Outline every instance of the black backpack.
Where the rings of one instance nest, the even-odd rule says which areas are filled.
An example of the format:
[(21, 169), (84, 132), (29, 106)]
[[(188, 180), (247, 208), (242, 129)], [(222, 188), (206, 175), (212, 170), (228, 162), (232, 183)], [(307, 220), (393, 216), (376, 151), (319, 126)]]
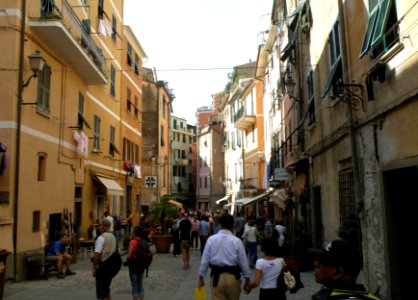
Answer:
[(141, 270), (145, 270), (146, 272), (146, 277), (148, 277), (148, 270), (150, 265), (151, 265), (153, 258), (153, 254), (150, 249), (148, 244), (145, 240), (134, 238), (137, 242), (137, 250), (135, 254), (135, 258), (131, 259), (130, 259), (132, 264), (136, 267)]

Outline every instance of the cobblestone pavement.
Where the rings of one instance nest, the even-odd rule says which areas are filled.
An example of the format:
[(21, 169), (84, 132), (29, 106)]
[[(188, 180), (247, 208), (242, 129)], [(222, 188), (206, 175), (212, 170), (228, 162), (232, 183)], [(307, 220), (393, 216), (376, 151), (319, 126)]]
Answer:
[[(5, 284), (3, 300), (19, 299), (62, 300), (73, 299), (80, 300), (95, 299), (95, 281), (91, 274), (91, 262), (88, 260), (79, 260), (71, 267), (77, 274), (73, 276), (68, 276), (64, 280), (56, 278), (54, 273), (51, 273), (48, 280), (36, 279), (15, 283), (8, 280)], [(194, 295), (193, 290), (197, 284), (198, 272), (197, 272), (200, 259), (200, 251), (191, 250), (191, 268), (187, 270), (183, 270), (183, 265), (181, 257), (174, 257), (169, 253), (156, 253), (147, 278), (144, 278), (145, 299), (194, 300)], [(127, 267), (123, 267), (117, 276), (113, 279), (111, 287), (112, 300), (125, 300), (132, 299), (130, 281)], [(312, 272), (302, 272), (301, 276), (305, 287), (294, 294), (287, 294), (287, 300), (299, 300), (309, 299), (312, 294), (320, 288), (314, 281)], [(240, 299), (247, 300), (254, 300), (258, 299), (258, 287), (248, 295), (242, 294)], [(206, 285), (207, 299), (210, 299), (209, 289)], [(210, 277), (206, 277), (205, 282), (208, 285)]]

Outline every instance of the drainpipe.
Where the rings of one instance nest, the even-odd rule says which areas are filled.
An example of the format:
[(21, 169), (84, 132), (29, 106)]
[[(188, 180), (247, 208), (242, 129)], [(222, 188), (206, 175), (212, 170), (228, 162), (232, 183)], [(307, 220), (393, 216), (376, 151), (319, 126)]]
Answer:
[(26, 18), (26, 0), (22, 0), (22, 11), (21, 22), (20, 43), (19, 63), (18, 80), (18, 85), (17, 108), (16, 135), (15, 165), (14, 188), (14, 196), (13, 219), (13, 238), (14, 268), (14, 279), (16, 282), (17, 272), (17, 245), (18, 217), (19, 197), (20, 157), (20, 146), (21, 130), (22, 108), (21, 104), (22, 100), (23, 84), (24, 53), (25, 34)]
[[(360, 179), (359, 166), (359, 162), (357, 149), (357, 145), (354, 127), (354, 118), (352, 106), (351, 101), (347, 101), (347, 110), (349, 131), (350, 143), (352, 155), (353, 165), (353, 177), (354, 183), (355, 199), (358, 213), (362, 212), (363, 204), (363, 196), (362, 187)], [(341, 41), (341, 54), (342, 60), (343, 76), (348, 73), (347, 52), (345, 36), (340, 39)], [(344, 10), (342, 0), (338, 0), (338, 4), (341, 33), (345, 34), (345, 25)], [(347, 83), (347, 79), (343, 77), (344, 83)]]

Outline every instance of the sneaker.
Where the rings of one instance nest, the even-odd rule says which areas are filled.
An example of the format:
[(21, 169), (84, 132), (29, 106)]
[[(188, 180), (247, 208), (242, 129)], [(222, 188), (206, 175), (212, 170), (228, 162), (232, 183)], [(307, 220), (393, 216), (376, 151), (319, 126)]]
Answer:
[(58, 279), (64, 279), (65, 278), (63, 273), (58, 273), (57, 276)]
[(66, 271), (65, 275), (76, 275), (76, 272), (68, 271)]

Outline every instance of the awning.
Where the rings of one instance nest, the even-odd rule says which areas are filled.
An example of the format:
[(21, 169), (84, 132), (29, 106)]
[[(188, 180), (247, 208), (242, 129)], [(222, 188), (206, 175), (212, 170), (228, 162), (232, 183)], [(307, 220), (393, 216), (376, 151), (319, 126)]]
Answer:
[(179, 208), (183, 208), (183, 204), (172, 199), (168, 200), (168, 204), (169, 203), (173, 205), (178, 207)]
[(216, 201), (216, 204), (219, 204), (223, 201), (227, 201), (227, 199), (231, 196), (229, 195), (226, 196)]
[(241, 206), (241, 204), (240, 204), (235, 201), (236, 202), (231, 202), (227, 204), (224, 205), (223, 208), (226, 209), (233, 206)]
[(97, 175), (94, 175), (94, 178), (99, 181), (102, 185), (106, 187), (108, 196), (109, 195), (113, 195), (122, 196), (124, 195), (124, 190), (115, 180)]
[(287, 198), (287, 194), (286, 189), (276, 189), (272, 194), (270, 197), (270, 202), (272, 202), (283, 209), (285, 209), (285, 201)]
[(248, 205), (254, 202), (264, 198), (268, 196), (272, 193), (272, 191), (268, 191), (254, 197), (248, 197), (237, 200), (236, 201), (237, 204), (243, 206)]

